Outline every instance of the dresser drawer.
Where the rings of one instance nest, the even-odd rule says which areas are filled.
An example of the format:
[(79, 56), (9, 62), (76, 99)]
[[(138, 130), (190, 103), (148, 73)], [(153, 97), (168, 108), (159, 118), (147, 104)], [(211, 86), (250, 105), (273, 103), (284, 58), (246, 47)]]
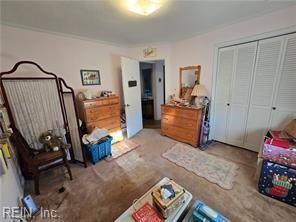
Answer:
[(199, 110), (191, 109), (186, 109), (184, 108), (180, 109), (176, 107), (162, 106), (162, 114), (167, 115), (165, 114), (170, 115), (177, 116), (183, 118), (198, 120), (198, 116)]
[(109, 105), (109, 100), (106, 99), (102, 100), (90, 101), (84, 102), (84, 108), (91, 108), (105, 105)]
[(162, 124), (161, 128), (162, 134), (175, 138), (181, 139), (186, 141), (189, 142), (196, 141), (198, 137), (197, 134), (196, 130), (185, 129), (178, 127), (167, 124)]
[(111, 119), (106, 119), (97, 121), (90, 123), (89, 122), (86, 126), (88, 131), (88, 133), (92, 133), (90, 132), (96, 127), (100, 128), (104, 128), (108, 130), (110, 130), (116, 128), (120, 128), (120, 120), (119, 118), (115, 119), (116, 118), (109, 118)]
[(162, 124), (166, 124), (179, 127), (191, 130), (196, 130), (197, 128), (198, 122), (196, 120), (190, 119), (181, 118), (176, 116), (170, 115), (163, 115), (162, 118)]
[(119, 104), (119, 98), (118, 97), (112, 98), (113, 97), (109, 98), (109, 103), (110, 105), (115, 104)]
[(85, 110), (85, 116), (86, 122), (91, 122), (95, 121), (112, 117), (116, 116), (120, 116), (120, 112), (119, 105), (108, 105), (110, 106), (106, 106), (91, 108), (89, 108)]

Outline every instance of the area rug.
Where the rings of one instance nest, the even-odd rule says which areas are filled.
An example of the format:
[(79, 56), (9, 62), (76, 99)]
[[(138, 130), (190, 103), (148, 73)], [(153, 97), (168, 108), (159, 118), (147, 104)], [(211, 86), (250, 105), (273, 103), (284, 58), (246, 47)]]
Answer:
[(126, 153), (131, 151), (140, 146), (136, 143), (130, 140), (126, 139), (124, 139), (124, 140), (112, 145), (112, 156), (110, 157), (105, 158), (106, 161), (110, 161), (119, 157), (125, 154)]
[(205, 152), (188, 146), (188, 145), (178, 143), (167, 151), (162, 154), (163, 157), (176, 164), (186, 169), (187, 170), (192, 172), (199, 176), (204, 178), (211, 182), (216, 184), (225, 189), (232, 189), (234, 180), (237, 173), (238, 167), (236, 164), (212, 155), (208, 154)]

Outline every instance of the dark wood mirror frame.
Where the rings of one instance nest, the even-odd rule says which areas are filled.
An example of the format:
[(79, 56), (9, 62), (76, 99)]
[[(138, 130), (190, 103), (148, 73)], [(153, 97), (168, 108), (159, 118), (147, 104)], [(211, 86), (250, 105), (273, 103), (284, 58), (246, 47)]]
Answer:
[[(180, 67), (179, 70), (179, 82), (180, 80), (179, 87), (180, 87), (179, 90), (179, 97), (182, 98), (183, 98), (184, 95), (187, 90), (184, 90), (182, 87), (182, 71), (189, 70), (193, 70), (197, 69), (196, 78), (196, 83), (199, 84), (200, 82), (200, 78), (201, 66), (199, 65), (195, 65), (197, 66), (192, 66)], [(192, 90), (191, 87), (185, 87), (187, 88)]]

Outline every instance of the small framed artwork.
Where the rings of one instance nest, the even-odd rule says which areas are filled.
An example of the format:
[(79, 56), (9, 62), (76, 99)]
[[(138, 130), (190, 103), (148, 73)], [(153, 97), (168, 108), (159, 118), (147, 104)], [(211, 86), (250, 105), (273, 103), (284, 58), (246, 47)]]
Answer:
[(100, 71), (98, 70), (80, 70), (81, 75), (82, 85), (101, 85), (100, 75)]
[(147, 48), (143, 50), (143, 54), (144, 58), (156, 57), (156, 50), (158, 49), (154, 48)]

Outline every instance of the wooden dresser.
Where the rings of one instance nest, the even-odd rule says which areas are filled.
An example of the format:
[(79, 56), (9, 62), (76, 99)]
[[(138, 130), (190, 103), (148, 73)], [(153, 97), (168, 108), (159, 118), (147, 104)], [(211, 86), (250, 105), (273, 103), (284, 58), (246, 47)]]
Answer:
[(82, 121), (85, 122), (88, 133), (91, 133), (94, 128), (96, 127), (100, 128), (104, 128), (108, 130), (113, 137), (116, 142), (121, 140), (119, 135), (113, 135), (111, 134), (117, 133), (121, 134), (122, 138), (121, 127), (120, 115), (120, 111), (119, 96), (111, 96), (109, 97), (105, 97), (89, 100), (82, 100), (84, 101), (79, 100), (79, 116)]
[(161, 129), (161, 134), (175, 139), (182, 142), (188, 143), (194, 147), (199, 147), (202, 113), (202, 108), (194, 108), (182, 107), (166, 105), (162, 105), (161, 110), (162, 108)]

